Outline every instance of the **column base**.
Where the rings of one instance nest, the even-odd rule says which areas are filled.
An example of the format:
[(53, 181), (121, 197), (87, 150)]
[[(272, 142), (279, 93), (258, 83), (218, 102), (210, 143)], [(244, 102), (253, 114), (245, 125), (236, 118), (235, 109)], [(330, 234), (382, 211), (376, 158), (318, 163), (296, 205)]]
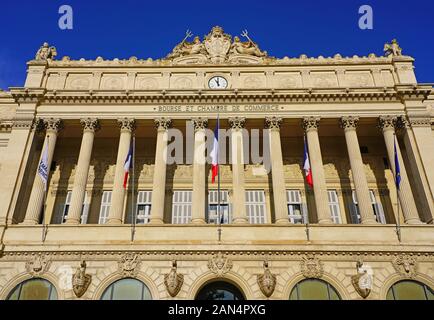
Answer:
[(280, 218), (282, 219), (277, 219), (275, 222), (275, 224), (279, 224), (281, 225), (286, 224), (290, 224), (290, 222), (288, 218)]
[(232, 221), (233, 224), (247, 224), (248, 222), (247, 218), (234, 218)]
[(192, 219), (191, 223), (194, 224), (206, 224), (205, 220), (201, 218), (194, 218), (196, 219)]
[(415, 225), (420, 224), (426, 224), (424, 223), (419, 219), (417, 218), (411, 218), (413, 219), (409, 219), (404, 221), (406, 225), (407, 224)]
[(362, 219), (361, 224), (380, 224), (374, 219)]
[(106, 224), (111, 225), (121, 224), (123, 222), (119, 219), (115, 218), (112, 218), (108, 220)]
[(24, 220), (24, 221), (19, 224), (21, 225), (37, 225), (39, 224), (38, 221), (33, 220), (29, 219), (28, 220)]
[(70, 218), (72, 219), (67, 219), (64, 224), (72, 225), (76, 225), (81, 223), (80, 222), (78, 219), (74, 219)]
[(334, 224), (332, 220), (330, 219), (322, 219), (318, 221), (318, 224)]
[(160, 218), (150, 218), (150, 220), (149, 224), (164, 224), (164, 221)]

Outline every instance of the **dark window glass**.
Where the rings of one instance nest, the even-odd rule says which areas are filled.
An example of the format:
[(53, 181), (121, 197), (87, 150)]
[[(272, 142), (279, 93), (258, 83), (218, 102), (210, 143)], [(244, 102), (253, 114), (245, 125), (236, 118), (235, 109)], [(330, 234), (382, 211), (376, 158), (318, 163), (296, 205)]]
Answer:
[(42, 279), (31, 279), (23, 282), (17, 285), (8, 296), (7, 300), (57, 300), (57, 292), (53, 285), (49, 281)]
[(101, 300), (151, 300), (152, 298), (149, 290), (146, 285), (142, 282), (138, 280), (130, 278), (124, 278), (126, 279), (121, 279), (113, 283), (106, 289), (101, 298)]
[(244, 296), (238, 288), (230, 283), (222, 281), (217, 281), (208, 284), (203, 287), (196, 296), (196, 300), (244, 300)]
[(405, 280), (396, 283), (390, 288), (387, 294), (387, 300), (434, 300), (434, 294), (433, 290), (424, 284), (416, 281)]
[(289, 299), (292, 300), (340, 300), (340, 297), (335, 288), (328, 283), (322, 280), (316, 279), (306, 279), (296, 284), (296, 285), (292, 290)]

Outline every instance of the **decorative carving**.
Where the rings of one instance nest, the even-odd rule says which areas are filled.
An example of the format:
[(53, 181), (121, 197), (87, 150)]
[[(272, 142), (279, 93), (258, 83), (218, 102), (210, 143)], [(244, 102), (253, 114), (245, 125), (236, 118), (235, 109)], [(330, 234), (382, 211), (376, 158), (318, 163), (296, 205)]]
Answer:
[(271, 296), (273, 293), (275, 289), (276, 283), (276, 275), (272, 274), (268, 267), (268, 262), (264, 260), (264, 272), (262, 275), (258, 275), (257, 278), (257, 282), (262, 292), (267, 298)]
[(364, 261), (360, 260), (356, 263), (356, 266), (357, 274), (351, 277), (351, 281), (355, 289), (360, 296), (364, 299), (368, 297), (371, 291), (373, 282), (373, 278), (366, 268), (363, 268), (363, 262)]
[(154, 90), (158, 88), (158, 83), (157, 79), (153, 78), (143, 78), (139, 80), (138, 79), (137, 89), (142, 90)]
[(359, 121), (359, 117), (353, 116), (345, 116), (340, 119), (340, 126), (342, 129), (349, 130), (355, 130)]
[(80, 122), (83, 127), (83, 130), (86, 131), (90, 131), (94, 132), (100, 129), (100, 125), (98, 119), (94, 118), (82, 118), (84, 119), (80, 119)]
[(45, 60), (45, 61), (49, 59), (54, 60), (57, 55), (57, 51), (55, 47), (53, 46), (50, 47), (48, 43), (46, 42), (45, 41), (41, 47), (40, 47), (35, 56), (35, 60)]
[(225, 61), (229, 50), (231, 46), (231, 35), (225, 34), (222, 28), (218, 26), (214, 26), (208, 35), (205, 36), (204, 40), (204, 44), (209, 56), (211, 62), (216, 63), (221, 63)]
[(184, 278), (183, 274), (178, 274), (177, 271), (177, 264), (176, 260), (172, 260), (172, 266), (171, 270), (168, 274), (164, 275), (164, 282), (167, 290), (171, 297), (175, 297), (179, 292), (183, 284)]
[(431, 120), (428, 116), (428, 118), (411, 118), (409, 121), (412, 127), (427, 127), (431, 126)]
[(231, 129), (235, 130), (239, 130), (244, 128), (245, 122), (245, 118), (243, 117), (232, 117), (228, 119), (228, 121), (231, 127)]
[(162, 118), (155, 119), (154, 122), (156, 126), (157, 130), (165, 130), (169, 129), (172, 123), (171, 119), (162, 117)]
[(79, 77), (81, 78), (76, 78), (70, 81), (69, 86), (67, 86), (71, 89), (80, 90), (85, 90), (89, 89), (90, 85), (90, 78), (88, 77)]
[(117, 120), (121, 130), (122, 131), (126, 130), (127, 131), (133, 131), (135, 128), (135, 119), (125, 118), (121, 119), (119, 119)]
[(52, 131), (57, 132), (63, 128), (63, 123), (61, 119), (55, 118), (50, 118), (48, 119), (44, 119), (44, 125), (46, 130), (48, 131)]
[(323, 265), (321, 261), (313, 254), (308, 253), (310, 254), (307, 254), (302, 257), (301, 268), (302, 273), (304, 277), (309, 278), (321, 278), (323, 274)]
[(208, 268), (214, 273), (218, 276), (220, 277), (228, 272), (232, 269), (233, 264), (231, 260), (223, 255), (220, 251), (210, 259), (208, 263)]
[(124, 81), (124, 79), (119, 77), (106, 77), (108, 78), (103, 78), (103, 82), (102, 87), (103, 89), (114, 90), (123, 90), (125, 86)]
[(390, 55), (395, 56), (401, 56), (402, 54), (402, 49), (399, 45), (396, 39), (393, 39), (390, 44), (388, 43), (387, 42), (384, 46), (384, 52), (386, 57)]
[(138, 272), (141, 261), (139, 256), (137, 254), (133, 253), (125, 253), (127, 254), (123, 255), (118, 263), (118, 271), (124, 276), (135, 276)]
[(274, 129), (279, 130), (282, 122), (282, 118), (280, 117), (272, 116), (270, 117), (266, 117), (265, 120), (265, 127), (269, 129)]
[(92, 276), (88, 274), (86, 274), (86, 263), (83, 259), (80, 264), (75, 273), (72, 277), (72, 280), (73, 290), (76, 296), (79, 298), (85, 293), (91, 282)]
[(244, 54), (251, 55), (259, 57), (263, 57), (267, 56), (267, 52), (265, 51), (261, 51), (256, 43), (252, 41), (248, 34), (247, 30), (245, 30), (240, 34), (244, 37), (249, 41), (243, 42), (241, 42), (239, 37), (237, 36), (234, 37), (234, 41), (231, 46), (230, 49), (230, 53), (233, 54)]
[(378, 127), (384, 131), (385, 130), (394, 130), (397, 121), (397, 117), (388, 115), (389, 116), (380, 116), (378, 120)]
[(417, 273), (417, 262), (415, 258), (407, 254), (399, 254), (392, 262), (392, 263), (395, 269), (400, 275), (408, 277), (414, 277)]
[(300, 78), (301, 77), (293, 75), (295, 76), (283, 76), (279, 78), (278, 83), (279, 88), (296, 88), (300, 87)]
[[(12, 121), (12, 128), (15, 129), (31, 129), (34, 124), (33, 120), (16, 119)], [(6, 125), (2, 123), (2, 126), (6, 126)]]
[(302, 126), (305, 131), (313, 130), (317, 130), (319, 126), (320, 118), (321, 117), (304, 117), (302, 120)]
[(187, 77), (180, 77), (176, 79), (174, 83), (174, 87), (177, 89), (188, 89), (192, 88), (193, 84), (191, 79)]
[(208, 119), (206, 118), (199, 117), (197, 118), (193, 118), (192, 120), (194, 128), (195, 131), (199, 130), (203, 130), (207, 128), (208, 124)]
[(257, 76), (249, 76), (245, 78), (244, 82), (244, 86), (245, 88), (249, 88), (253, 89), (261, 87), (262, 83), (261, 78)]
[(44, 255), (40, 253), (39, 254), (33, 255), (29, 261), (27, 261), (25, 266), (28, 273), (33, 277), (42, 275), (42, 274), (48, 270), (50, 263), (47, 256)]

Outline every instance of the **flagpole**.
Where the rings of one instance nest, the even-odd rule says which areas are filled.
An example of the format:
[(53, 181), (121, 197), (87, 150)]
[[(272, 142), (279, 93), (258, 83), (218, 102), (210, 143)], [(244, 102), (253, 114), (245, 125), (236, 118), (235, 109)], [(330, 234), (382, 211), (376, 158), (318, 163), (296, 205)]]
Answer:
[[(222, 230), (221, 221), (221, 208), (220, 201), (221, 203), (220, 188), (220, 176), (219, 157), (219, 146), (217, 146), (217, 153), (216, 157), (217, 161), (217, 168), (218, 188), (218, 241), (220, 245), (221, 243)], [(218, 138), (219, 138), (219, 107), (220, 109), (219, 105), (217, 108), (218, 112), (217, 119), (217, 145), (220, 142)]]
[[(303, 211), (303, 215), (305, 215), (305, 231), (308, 243), (309, 241), (310, 243), (310, 228), (309, 224), (308, 213), (306, 212), (305, 214), (304, 210)], [(306, 152), (308, 152), (307, 149), (307, 144), (306, 135), (304, 132), (304, 147), (306, 148)], [(309, 161), (310, 163), (310, 159), (309, 157)], [(307, 195), (306, 196), (307, 198)]]
[[(398, 239), (399, 242), (401, 242), (401, 228), (400, 224), (399, 205), (399, 183), (397, 183), (397, 170), (396, 161), (394, 170), (395, 178), (396, 197), (397, 201), (397, 209), (396, 228), (396, 232)], [(393, 133), (394, 137), (394, 161), (396, 157), (397, 159), (398, 151), (397, 153), (396, 140), (396, 136), (395, 132)]]
[(132, 172), (131, 176), (132, 194), (132, 209), (131, 213), (132, 217), (131, 240), (132, 243), (134, 241), (136, 222), (137, 210), (134, 199), (135, 199), (134, 187), (135, 179), (135, 133), (133, 133), (132, 156)]

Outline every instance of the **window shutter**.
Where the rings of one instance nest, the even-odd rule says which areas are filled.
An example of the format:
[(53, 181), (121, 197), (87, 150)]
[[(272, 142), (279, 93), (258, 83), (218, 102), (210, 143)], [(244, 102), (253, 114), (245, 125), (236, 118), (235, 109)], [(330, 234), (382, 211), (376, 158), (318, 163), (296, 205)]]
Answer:
[(330, 211), (332, 219), (334, 223), (339, 224), (341, 223), (340, 210), (337, 192), (336, 190), (329, 190), (327, 191), (328, 195), (328, 198)]
[(172, 207), (172, 224), (183, 224), (190, 223), (192, 214), (192, 191), (188, 190), (184, 190), (180, 191), (174, 191)]
[(104, 224), (107, 222), (110, 208), (111, 202), (112, 191), (103, 191), (102, 199), (101, 203), (99, 219), (99, 224)]
[(300, 190), (288, 190), (286, 191), (287, 197), (287, 202), (288, 214), (289, 220), (293, 223), (304, 223), (301, 199), (301, 195)]
[(246, 196), (246, 211), (250, 224), (256, 224), (265, 223), (266, 221), (265, 195), (264, 190), (246, 190), (245, 194)]
[[(135, 210), (136, 218), (136, 223), (140, 224), (144, 224), (149, 223), (152, 199), (152, 191), (148, 190), (146, 191), (139, 191), (137, 197), (137, 201)], [(131, 218), (130, 221), (134, 221)]]

